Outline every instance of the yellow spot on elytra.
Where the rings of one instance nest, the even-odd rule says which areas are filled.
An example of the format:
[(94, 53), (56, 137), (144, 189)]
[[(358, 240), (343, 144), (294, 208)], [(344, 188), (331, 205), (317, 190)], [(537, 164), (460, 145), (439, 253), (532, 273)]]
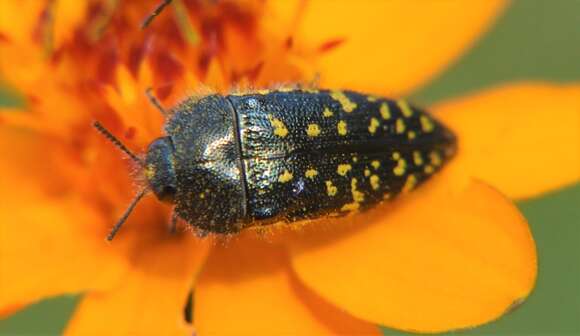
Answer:
[(403, 100), (398, 100), (397, 103), (404, 117), (408, 117), (407, 118), (413, 115), (413, 111), (412, 110), (407, 102)]
[(391, 114), (389, 106), (387, 103), (382, 103), (380, 109), (380, 113), (383, 119), (387, 120), (391, 118)]
[(427, 174), (432, 174), (434, 172), (434, 168), (430, 165), (426, 165), (424, 168), (424, 172)]
[(406, 168), (406, 161), (402, 158), (397, 161), (397, 166), (394, 167), (393, 171), (396, 176), (401, 176), (405, 174)]
[(306, 131), (307, 135), (311, 137), (315, 137), (319, 135), (321, 132), (319, 125), (315, 124), (309, 124)]
[(314, 177), (318, 175), (318, 174), (317, 170), (313, 169), (307, 169), (305, 173), (305, 177), (312, 179), (314, 179)]
[(378, 190), (380, 185), (380, 179), (377, 175), (374, 175), (370, 176), (370, 183), (373, 190)]
[(348, 133), (347, 128), (347, 123), (344, 121), (342, 120), (338, 122), (337, 126), (338, 134), (342, 136), (344, 136)]
[(414, 131), (410, 131), (407, 133), (408, 139), (412, 140), (416, 138), (416, 133)]
[(415, 165), (419, 166), (423, 164), (423, 159), (421, 153), (418, 151), (414, 151), (413, 153), (413, 157)]
[(405, 132), (406, 126), (404, 121), (402, 118), (398, 118), (396, 121), (396, 132), (399, 134), (401, 134)]
[(155, 168), (151, 163), (149, 166), (148, 164), (144, 172), (146, 178), (150, 180), (151, 179), (155, 176)]
[(441, 165), (442, 162), (441, 157), (437, 152), (434, 151), (430, 153), (430, 159), (431, 163), (435, 166), (437, 166)]
[(278, 181), (282, 183), (285, 183), (293, 179), (293, 174), (287, 170), (286, 170), (279, 176)]
[(330, 94), (330, 95), (333, 99), (337, 100), (341, 105), (344, 111), (348, 113), (352, 112), (357, 106), (357, 104), (351, 101), (343, 92), (339, 91), (335, 91)]
[(428, 117), (423, 115), (420, 117), (420, 121), (422, 129), (425, 132), (429, 132), (433, 131), (434, 127), (435, 127), (433, 121)]
[(364, 170), (364, 174), (366, 177), (370, 176), (371, 172), (368, 168)]
[(372, 95), (368, 95), (370, 96), (367, 96), (367, 101), (372, 102), (373, 102), (377, 101), (378, 97)]
[(392, 157), (395, 160), (399, 160), (401, 157), (400, 153), (398, 152), (393, 152)]
[(368, 129), (371, 134), (375, 134), (377, 129), (380, 125), (380, 124), (379, 120), (373, 117), (372, 119), (371, 117), (370, 123), (368, 127)]
[(354, 157), (353, 155), (352, 160), (354, 163), (358, 162), (358, 159), (355, 155)]
[(202, 199), (206, 198), (205, 197), (205, 193), (202, 193), (198, 196)]
[(404, 185), (402, 189), (402, 192), (408, 192), (412, 190), (416, 185), (417, 183), (417, 179), (415, 175), (412, 174), (408, 176)]
[(333, 111), (331, 111), (328, 107), (325, 107), (324, 111), (323, 109), (323, 116), (329, 118), (327, 117), (332, 117), (334, 115)]
[(356, 202), (351, 202), (353, 203), (348, 203), (344, 205), (341, 207), (341, 211), (355, 211), (359, 209), (360, 205), (360, 204)]
[(353, 167), (349, 164), (339, 164), (337, 168), (337, 173), (342, 176), (346, 176), (346, 175), (352, 168)]
[(335, 196), (337, 192), (337, 187), (333, 185), (332, 181), (326, 181), (327, 195), (330, 196)]
[(375, 170), (379, 168), (380, 166), (380, 162), (377, 160), (373, 160), (371, 163), (371, 165)]
[(351, 181), (351, 191), (353, 199), (355, 202), (359, 203), (364, 201), (364, 193), (361, 192), (357, 190), (357, 182), (358, 182), (356, 178), (352, 178)]
[(285, 124), (280, 120), (276, 118), (275, 118), (270, 115), (269, 118), (271, 124), (274, 129), (274, 134), (280, 137), (284, 137), (288, 135), (288, 130)]

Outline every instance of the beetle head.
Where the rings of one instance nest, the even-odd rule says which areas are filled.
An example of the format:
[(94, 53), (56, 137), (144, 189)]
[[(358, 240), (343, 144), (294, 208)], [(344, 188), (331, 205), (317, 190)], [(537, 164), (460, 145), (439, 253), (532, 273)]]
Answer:
[(145, 161), (145, 175), (149, 187), (159, 200), (173, 203), (176, 191), (176, 180), (174, 158), (175, 151), (170, 137), (162, 137), (155, 140), (149, 145)]

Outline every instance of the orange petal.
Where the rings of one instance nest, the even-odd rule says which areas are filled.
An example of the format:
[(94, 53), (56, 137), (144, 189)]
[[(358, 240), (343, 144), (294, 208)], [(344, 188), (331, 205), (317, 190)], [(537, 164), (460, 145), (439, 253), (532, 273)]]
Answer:
[[(83, 22), (85, 21), (86, 11), (90, 3), (86, 1), (65, 0), (49, 1), (27, 0), (19, 1), (8, 0), (0, 2), (0, 33), (8, 38), (10, 42), (26, 43), (27, 42), (34, 42), (38, 43), (38, 36), (41, 28), (48, 31), (52, 31), (53, 46), (57, 48), (72, 37), (79, 28), (83, 28)], [(50, 21), (43, 16), (50, 15)], [(48, 9), (49, 13), (45, 13)]]
[(27, 0), (23, 1), (0, 1), (0, 33), (5, 36), (11, 41), (28, 41), (33, 39), (34, 31), (37, 28), (39, 20), (46, 5), (46, 2), (34, 0)]
[(71, 0), (57, 0), (54, 5), (53, 21), (54, 25), (53, 29), (54, 31), (53, 43), (55, 48), (59, 47), (64, 43), (71, 39), (79, 28), (85, 28), (87, 11), (90, 4), (90, 2)]
[[(64, 141), (32, 131), (25, 129), (0, 126), (0, 157), (4, 159), (0, 165), (0, 193), (3, 189), (9, 194), (4, 197), (9, 197), (13, 190), (22, 188), (22, 181), (29, 183), (35, 190), (53, 194), (61, 194), (70, 190), (71, 186), (77, 186), (79, 176), (86, 173), (85, 169), (75, 160), (75, 156), (78, 152), (77, 148), (71, 149), (68, 140)], [(37, 166), (42, 162), (42, 170)]]
[(132, 127), (138, 124), (137, 142), (146, 144), (159, 135), (163, 119), (163, 115), (155, 107), (147, 97), (145, 93), (148, 84), (150, 86), (152, 76), (151, 69), (147, 63), (139, 68), (138, 78), (134, 78), (127, 67), (120, 66), (116, 68), (116, 87), (110, 86), (105, 87), (104, 92), (104, 96), (106, 101), (118, 114), (122, 119), (125, 126)]
[(310, 335), (349, 334), (380, 335), (378, 328), (370, 324), (356, 319), (320, 299), (301, 286), (289, 272), (288, 260), (278, 246), (247, 239), (241, 239), (228, 246), (215, 248), (201, 276), (195, 291), (195, 309), (194, 323), (200, 335)]
[[(397, 95), (408, 92), (432, 78), (463, 53), (489, 26), (506, 5), (505, 0), (444, 1), (432, 1), (416, 2), (404, 0), (386, 1), (358, 1), (355, 6), (351, 1), (329, 1), (320, 0), (308, 2), (294, 34), (294, 41), (297, 46), (302, 46), (309, 50), (322, 50), (335, 44), (333, 49), (321, 53), (315, 69), (321, 73), (321, 83), (325, 86), (354, 88), (367, 92)], [(290, 6), (287, 1), (274, 1), (270, 4), (273, 13), (268, 15), (274, 19), (285, 24), (294, 20), (297, 6)]]
[(194, 280), (207, 254), (209, 240), (201, 242), (189, 235), (144, 247), (132, 261), (133, 271), (124, 278), (123, 282), (119, 287), (109, 291), (88, 293), (77, 308), (66, 331), (66, 335), (182, 335), (191, 334), (192, 330), (185, 322), (183, 312), (187, 296)]
[(468, 165), (473, 176), (483, 179), (512, 198), (521, 198), (530, 197), (580, 181), (580, 86), (561, 86), (542, 84), (521, 84), (497, 88), (462, 99), (441, 104), (435, 108), (440, 118), (458, 134), (460, 141), (460, 156)]
[(352, 217), (351, 223), (358, 227), (350, 227), (335, 234), (311, 232), (301, 235), (290, 244), (293, 266), (300, 278), (315, 291), (333, 303), (360, 318), (398, 329), (423, 332), (435, 332), (475, 326), (498, 318), (515, 304), (527, 297), (533, 287), (536, 276), (536, 261), (535, 246), (526, 222), (515, 207), (499, 193), (482, 182), (460, 178), (457, 165), (453, 164), (424, 186), (391, 205)]
[(102, 236), (96, 237), (91, 229), (97, 226), (104, 226), (100, 218), (80, 200), (67, 198), (50, 199), (35, 191), (23, 178), (17, 187), (12, 188), (14, 182), (8, 185), (4, 181), (0, 183), (0, 311), (9, 312), (11, 307), (27, 304), (51, 296), (100, 288), (109, 288), (118, 281), (124, 270), (124, 266), (120, 261), (103, 242)]

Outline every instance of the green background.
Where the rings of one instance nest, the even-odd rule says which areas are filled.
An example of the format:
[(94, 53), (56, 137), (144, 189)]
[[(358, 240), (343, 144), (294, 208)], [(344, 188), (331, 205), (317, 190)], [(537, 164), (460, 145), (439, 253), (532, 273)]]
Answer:
[[(424, 105), (492, 86), (500, 82), (527, 80), (549, 81), (562, 83), (580, 81), (580, 0), (517, 0), (472, 50), (433, 82), (412, 95), (411, 100)], [(540, 271), (536, 289), (526, 303), (516, 310), (495, 322), (479, 328), (453, 333), (471, 335), (509, 335), (520, 334), (580, 335), (580, 184), (537, 199), (519, 203), (520, 208), (529, 221), (536, 240), (539, 254)], [(13, 315), (9, 318), (0, 322), (0, 335), (60, 335), (79, 298), (68, 296), (43, 301)], [(0, 90), (0, 104), (15, 104), (19, 101), (5, 91)], [(384, 329), (385, 335), (405, 335), (405, 333)]]

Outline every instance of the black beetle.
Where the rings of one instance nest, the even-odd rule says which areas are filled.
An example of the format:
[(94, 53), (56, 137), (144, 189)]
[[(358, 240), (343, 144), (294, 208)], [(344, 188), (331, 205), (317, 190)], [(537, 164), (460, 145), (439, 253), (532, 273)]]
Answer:
[[(171, 110), (165, 126), (166, 136), (156, 139), (149, 145), (144, 162), (129, 151), (98, 123), (97, 128), (143, 166), (147, 187), (141, 191), (108, 237), (110, 241), (141, 197), (151, 190), (159, 200), (174, 204), (174, 219), (181, 218), (203, 233), (234, 233), (251, 226), (263, 226), (278, 222), (290, 223), (327, 216), (338, 216), (370, 208), (381, 202), (413, 189), (430, 177), (455, 153), (456, 139), (452, 132), (428, 114), (402, 100), (395, 101), (353, 92), (291, 88), (271, 91), (265, 90), (241, 94), (215, 95), (187, 99)], [(162, 111), (159, 102), (153, 101)]]

